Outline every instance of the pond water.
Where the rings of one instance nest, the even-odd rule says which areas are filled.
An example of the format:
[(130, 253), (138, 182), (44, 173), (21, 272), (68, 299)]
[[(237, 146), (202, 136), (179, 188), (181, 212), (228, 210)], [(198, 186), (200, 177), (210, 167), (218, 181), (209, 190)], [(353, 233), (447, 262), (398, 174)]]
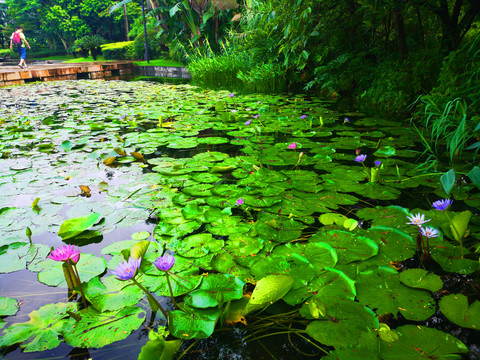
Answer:
[[(357, 112), (339, 113), (331, 102), (303, 95), (237, 95), (222, 91), (203, 90), (187, 85), (172, 85), (138, 81), (77, 81), (46, 83), (0, 89), (0, 319), (2, 359), (136, 359), (152, 359), (170, 345), (185, 359), (307, 359), (323, 356), (327, 359), (433, 359), (477, 359), (480, 322), (478, 241), (480, 194), (473, 184), (462, 182), (453, 188), (453, 205), (446, 211), (431, 209), (432, 202), (447, 197), (440, 183), (440, 174), (422, 174), (415, 169), (422, 160), (417, 134), (399, 121), (367, 116)], [(136, 287), (115, 278), (111, 271), (122, 261), (122, 250), (150, 240), (137, 278), (171, 314), (168, 343), (155, 339), (167, 323), (160, 312), (152, 313), (146, 296)], [(77, 265), (89, 306), (84, 310), (79, 295), (68, 288), (61, 263), (46, 258), (51, 249), (67, 244), (79, 246), (82, 254)], [(177, 256), (169, 277), (175, 297), (183, 310), (174, 310), (166, 276), (151, 263), (166, 251)], [(439, 236), (422, 239), (406, 215), (423, 213)], [(464, 224), (463, 245), (456, 241), (451, 222)], [(418, 243), (431, 257), (416, 254)], [(360, 154), (366, 155), (365, 161), (353, 161)], [(31, 242), (26, 235), (27, 227), (31, 232)]]

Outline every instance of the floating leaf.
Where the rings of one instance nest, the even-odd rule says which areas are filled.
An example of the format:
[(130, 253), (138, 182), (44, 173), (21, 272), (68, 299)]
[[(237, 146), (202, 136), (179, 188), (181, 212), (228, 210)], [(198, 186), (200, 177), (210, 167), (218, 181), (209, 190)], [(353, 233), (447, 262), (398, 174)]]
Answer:
[(74, 237), (80, 234), (84, 231), (89, 229), (92, 226), (97, 223), (101, 215), (97, 213), (92, 213), (88, 215), (81, 217), (69, 219), (64, 221), (60, 227), (58, 235), (64, 240)]
[(269, 275), (258, 281), (249, 301), (244, 311), (245, 315), (253, 311), (261, 309), (281, 299), (289, 291), (293, 284), (293, 278), (283, 275)]
[(6, 316), (15, 315), (17, 312), (19, 308), (18, 302), (15, 299), (6, 297), (0, 297), (0, 316)]
[(410, 287), (430, 290), (431, 292), (435, 292), (439, 290), (443, 287), (443, 282), (439, 276), (433, 273), (429, 273), (423, 269), (409, 269), (401, 272), (399, 278), (401, 282)]
[(4, 330), (4, 334), (0, 338), (0, 347), (4, 347), (13, 345), (17, 343), (21, 343), (20, 347), (26, 352), (42, 351), (56, 348), (60, 343), (59, 336), (66, 321), (64, 319), (67, 315), (67, 311), (72, 311), (77, 308), (75, 303), (57, 303), (46, 305), (30, 313), (28, 322), (13, 324)]
[(118, 311), (111, 311), (99, 312), (91, 306), (76, 313), (76, 314), (82, 317), (80, 321), (71, 318), (63, 324), (62, 334), (66, 342), (73, 347), (86, 348), (98, 348), (126, 338), (131, 332), (138, 329), (143, 322), (145, 317), (145, 311), (140, 308), (132, 307), (126, 307)]
[(461, 341), (449, 334), (438, 330), (416, 325), (405, 325), (395, 329), (399, 336), (398, 340), (394, 342), (381, 342), (381, 349), (382, 359), (387, 360), (396, 360), (400, 359), (409, 360), (433, 359), (444, 360), (459, 359), (463, 358), (460, 354), (469, 352), (468, 347), (464, 345)]
[(439, 305), (440, 310), (447, 318), (449, 320), (462, 327), (480, 330), (480, 301), (474, 301), (473, 303), (469, 304), (468, 298), (462, 294), (451, 294), (441, 298)]

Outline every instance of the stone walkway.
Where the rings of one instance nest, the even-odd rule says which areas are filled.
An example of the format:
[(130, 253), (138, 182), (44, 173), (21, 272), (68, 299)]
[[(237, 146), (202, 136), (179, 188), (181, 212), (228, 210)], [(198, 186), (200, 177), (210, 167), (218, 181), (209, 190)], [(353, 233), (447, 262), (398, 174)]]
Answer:
[(132, 74), (134, 70), (133, 62), (129, 61), (117, 61), (113, 62), (105, 62), (73, 63), (68, 64), (60, 63), (52, 63), (32, 64), (26, 69), (22, 69), (17, 65), (2, 66), (0, 62), (0, 87), (10, 85), (23, 84), (28, 82), (43, 81), (68, 80), (85, 79), (96, 79), (119, 75), (123, 75)]

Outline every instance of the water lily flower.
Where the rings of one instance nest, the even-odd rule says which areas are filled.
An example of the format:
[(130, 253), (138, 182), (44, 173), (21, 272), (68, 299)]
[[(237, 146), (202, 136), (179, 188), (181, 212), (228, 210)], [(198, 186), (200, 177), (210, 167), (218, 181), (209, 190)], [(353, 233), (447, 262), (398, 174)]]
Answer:
[(254, 119), (258, 119), (260, 116), (260, 114), (255, 115), (253, 117)]
[(449, 199), (443, 199), (435, 201), (432, 205), (432, 207), (437, 210), (444, 211), (453, 203), (453, 200)]
[(347, 117), (344, 118), (344, 124), (346, 122), (350, 122), (349, 118)]
[(308, 117), (307, 116), (307, 115), (303, 115), (299, 118), (302, 119), (302, 120)]
[(153, 264), (160, 270), (163, 271), (169, 271), (173, 266), (175, 262), (175, 258), (174, 256), (170, 254), (166, 254), (157, 258)]
[(356, 156), (354, 160), (354, 161), (358, 162), (363, 163), (367, 157), (368, 156), (364, 154), (360, 154)]
[(258, 104), (262, 104), (262, 101), (258, 101)]
[(243, 198), (239, 198), (238, 200), (237, 198), (235, 205), (238, 206), (243, 205), (244, 203), (244, 202)]
[(288, 145), (288, 149), (296, 149), (297, 145), (296, 143), (292, 143)]
[(124, 119), (125, 121), (126, 116), (127, 115), (122, 115), (120, 119), (123, 121)]
[(250, 125), (252, 120), (249, 120), (245, 122), (244, 125)]
[(356, 149), (356, 155), (359, 155), (360, 153), (360, 149)]
[(424, 227), (426, 228), (420, 227), (419, 229), (422, 236), (429, 238), (437, 237), (439, 236), (439, 232), (438, 230), (431, 227)]
[(236, 113), (238, 111), (234, 109), (230, 111), (232, 112), (230, 113)]
[(69, 245), (65, 246), (65, 245), (61, 247), (60, 247), (55, 250), (52, 251), (50, 255), (46, 256), (49, 258), (56, 261), (66, 261), (71, 260), (71, 263), (75, 264), (78, 262), (80, 255), (80, 251), (76, 251), (73, 245)]
[(232, 93), (228, 95), (231, 99), (232, 98), (236, 95), (233, 93)]
[(381, 163), (383, 162), (380, 161), (374, 161), (374, 163), (376, 167), (380, 167)]
[(141, 257), (137, 258), (130, 257), (128, 261), (128, 263), (125, 259), (121, 264), (120, 262), (112, 272), (119, 280), (128, 280), (134, 278), (140, 266), (141, 261)]
[(431, 219), (425, 220), (425, 215), (423, 214), (418, 213), (414, 215), (408, 215), (407, 217), (410, 222), (406, 224), (416, 225), (419, 226), (429, 221), (431, 221)]

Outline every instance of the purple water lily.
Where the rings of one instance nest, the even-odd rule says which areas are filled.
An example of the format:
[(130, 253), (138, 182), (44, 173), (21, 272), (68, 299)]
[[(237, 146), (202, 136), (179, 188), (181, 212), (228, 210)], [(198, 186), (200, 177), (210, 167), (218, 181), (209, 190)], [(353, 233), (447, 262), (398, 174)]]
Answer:
[(355, 157), (354, 161), (362, 163), (366, 160), (367, 156), (368, 155), (362, 154), (360, 154)]
[(255, 115), (253, 117), (254, 119), (258, 119), (260, 116), (260, 114)]
[(350, 119), (347, 117), (345, 117), (344, 120), (344, 122), (350, 122)]
[(411, 221), (405, 224), (408, 224), (415, 225), (419, 226), (429, 221), (431, 221), (431, 219), (425, 220), (425, 215), (423, 214), (418, 213), (414, 215), (408, 215), (407, 218)]
[(243, 198), (239, 198), (238, 200), (237, 198), (235, 205), (238, 206), (243, 205), (244, 203), (244, 202)]
[(250, 125), (252, 121), (253, 120), (249, 120), (245, 122), (244, 125)]
[(155, 262), (153, 263), (159, 270), (164, 271), (169, 271), (173, 266), (175, 262), (175, 257), (169, 254), (167, 254), (157, 258)]
[(308, 117), (307, 116), (307, 115), (303, 115), (299, 118), (302, 119), (302, 120)]
[(232, 93), (228, 95), (231, 99), (232, 98), (236, 95), (233, 93)]
[(437, 237), (440, 235), (438, 230), (431, 227), (424, 227), (426, 228), (420, 227), (419, 230), (422, 236), (429, 238)]
[(442, 199), (435, 201), (432, 205), (432, 207), (437, 210), (443, 211), (447, 210), (448, 206), (449, 208), (453, 202), (453, 200), (449, 199)]
[(379, 166), (383, 163), (380, 161), (374, 161), (374, 163), (376, 167), (381, 167)]
[(119, 279), (122, 280), (129, 280), (133, 278), (136, 274), (140, 266), (141, 262), (141, 257), (137, 259), (137, 258), (130, 257), (128, 261), (128, 262), (125, 260), (117, 265), (115, 269), (111, 272)]

